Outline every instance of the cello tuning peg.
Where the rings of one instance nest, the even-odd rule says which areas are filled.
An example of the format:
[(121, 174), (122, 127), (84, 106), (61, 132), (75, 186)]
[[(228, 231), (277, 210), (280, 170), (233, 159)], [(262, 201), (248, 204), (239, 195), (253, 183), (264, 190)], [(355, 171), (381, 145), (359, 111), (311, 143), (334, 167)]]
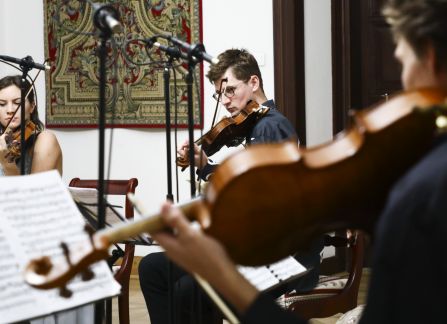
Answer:
[(65, 242), (61, 242), (61, 244), (60, 245), (63, 251), (63, 253), (65, 257), (67, 264), (71, 265), (70, 254), (68, 246)]
[(89, 236), (93, 236), (94, 232), (95, 232), (94, 228), (90, 225), (89, 224), (85, 224), (84, 229), (84, 230)]
[(93, 248), (94, 248), (93, 235), (95, 232), (94, 228), (88, 224), (85, 224), (84, 229), (84, 231), (88, 234), (90, 242)]
[(81, 274), (81, 278), (83, 281), (87, 281), (91, 280), (94, 276), (94, 272), (89, 268), (85, 269)]
[(72, 296), (73, 292), (65, 286), (63, 286), (59, 288), (59, 295), (62, 297), (66, 298), (70, 298)]
[(49, 257), (45, 256), (38, 259), (36, 259), (32, 261), (34, 272), (39, 275), (47, 275), (50, 271), (52, 269), (53, 265)]

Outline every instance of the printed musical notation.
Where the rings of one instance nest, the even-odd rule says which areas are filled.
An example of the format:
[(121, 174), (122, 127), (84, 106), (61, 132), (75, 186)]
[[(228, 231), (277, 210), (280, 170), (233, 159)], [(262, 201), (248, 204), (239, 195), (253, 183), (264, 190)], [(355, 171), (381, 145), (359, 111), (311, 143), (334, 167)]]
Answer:
[(89, 239), (83, 229), (85, 223), (67, 189), (56, 170), (32, 175), (12, 177), (0, 177), (0, 243), (2, 247), (0, 251), (0, 298), (2, 302), (0, 306), (0, 323), (9, 323), (38, 317), (86, 304), (98, 300), (119, 294), (120, 286), (114, 279), (107, 265), (104, 261), (91, 267), (96, 276), (90, 281), (85, 282), (79, 279), (74, 280), (66, 287), (74, 293), (71, 298), (60, 297), (58, 289), (46, 290), (38, 290), (27, 285), (24, 281), (22, 274), (25, 266), (31, 259), (45, 255), (57, 260), (64, 257), (59, 243), (65, 242), (69, 248), (84, 242), (88, 244)]
[(272, 264), (264, 266), (256, 267), (239, 266), (238, 269), (240, 273), (256, 287), (261, 291), (272, 289), (283, 282), (294, 279), (306, 272), (306, 268), (299, 263), (296, 259), (291, 256)]

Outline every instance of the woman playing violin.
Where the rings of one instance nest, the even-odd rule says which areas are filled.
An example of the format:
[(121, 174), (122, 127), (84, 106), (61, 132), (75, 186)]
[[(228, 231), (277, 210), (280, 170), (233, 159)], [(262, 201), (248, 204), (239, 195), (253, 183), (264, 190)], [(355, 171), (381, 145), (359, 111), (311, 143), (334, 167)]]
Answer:
[[(20, 175), (20, 170), (19, 163), (20, 155), (14, 156), (11, 152), (13, 147), (20, 143), (20, 136), (21, 114), (20, 108), (21, 96), (21, 76), (6, 76), (0, 80), (0, 175)], [(25, 101), (25, 121), (28, 125), (32, 125), (32, 129), (26, 142), (25, 169), (25, 174), (35, 173), (55, 169), (62, 175), (62, 153), (56, 136), (51, 132), (44, 129), (43, 123), (39, 119), (33, 90), (31, 90), (28, 95)], [(26, 94), (31, 87), (30, 83), (26, 80)], [(20, 152), (20, 147), (15, 151)]]
[[(445, 323), (447, 301), (443, 297), (446, 286), (447, 262), (445, 256), (445, 248), (447, 243), (447, 139), (444, 135), (437, 138), (431, 150), (397, 182), (389, 193), (387, 203), (379, 219), (375, 230), (373, 267), (367, 302), (360, 323)], [(185, 269), (200, 275), (219, 291), (242, 314), (242, 323), (304, 323), (304, 321), (280, 309), (274, 302), (261, 294), (237, 272), (234, 265), (219, 242), (209, 236), (191, 228), (179, 209), (165, 205), (162, 210), (165, 223), (175, 231), (160, 233), (152, 236), (165, 248), (167, 255)], [(401, 77), (405, 91), (423, 87), (436, 87), (447, 90), (447, 0), (387, 0), (385, 6), (384, 13), (392, 27), (397, 44), (395, 55), (403, 67)]]
[[(20, 143), (20, 136), (21, 114), (20, 108), (21, 96), (21, 75), (3, 77), (0, 82), (0, 176), (20, 175), (20, 155), (16, 156), (11, 156), (11, 146)], [(25, 80), (25, 93), (29, 93), (25, 101), (25, 122), (29, 125), (33, 125), (30, 131), (27, 126), (29, 133), (26, 141), (25, 170), (25, 174), (29, 174), (56, 169), (62, 175), (62, 152), (58, 141), (53, 132), (45, 129), (41, 120), (39, 119), (34, 90), (29, 91), (31, 84)], [(85, 306), (78, 309), (64, 312), (31, 321), (32, 324), (51, 323), (75, 323), (81, 319), (85, 323), (93, 323), (92, 307)], [(20, 148), (16, 152), (20, 152)]]
[[(268, 100), (263, 89), (263, 82), (259, 66), (254, 56), (245, 50), (230, 49), (218, 55), (219, 63), (215, 65), (211, 65), (207, 77), (215, 87), (214, 99), (223, 104), (226, 109), (233, 117), (237, 115), (246, 107), (248, 102), (252, 100), (264, 106), (269, 107), (269, 111), (249, 130), (246, 136), (246, 144), (250, 144), (270, 142), (278, 142), (297, 137), (295, 130), (291, 124), (276, 108), (273, 100)], [(139, 274), (141, 287), (149, 311), (152, 324), (162, 324), (168, 322), (168, 297), (167, 293), (168, 287), (167, 270), (168, 262), (164, 253), (152, 253), (142, 259), (139, 266)], [(317, 240), (310, 250), (296, 256), (299, 262), (306, 266), (314, 269), (297, 284), (300, 286), (293, 286), (298, 290), (309, 290), (317, 283), (320, 260), (320, 252), (323, 247), (322, 241)], [(176, 293), (180, 296), (179, 305), (190, 305), (192, 286), (192, 278), (179, 268), (173, 266), (174, 280), (178, 281), (182, 290)], [(201, 149), (198, 145), (194, 144), (195, 158), (195, 164), (198, 168), (198, 175), (206, 181), (216, 166)], [(206, 311), (211, 307), (210, 303), (203, 302), (202, 322), (207, 324), (212, 313)], [(186, 157), (189, 146), (186, 141), (181, 147), (178, 152), (181, 157)], [(182, 319), (186, 320), (191, 317), (188, 310), (180, 306)], [(265, 190), (274, 190), (272, 187)]]

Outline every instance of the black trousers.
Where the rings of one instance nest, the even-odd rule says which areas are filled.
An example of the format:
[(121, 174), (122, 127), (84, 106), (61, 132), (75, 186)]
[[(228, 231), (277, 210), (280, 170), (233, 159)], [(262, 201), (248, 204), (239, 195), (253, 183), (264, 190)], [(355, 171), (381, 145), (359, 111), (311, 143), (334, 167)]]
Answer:
[(169, 304), (168, 289), (169, 285), (168, 270), (168, 260), (163, 252), (158, 253), (152, 253), (142, 258), (139, 265), (139, 276), (141, 289), (144, 296), (149, 313), (151, 324), (168, 324), (169, 316), (169, 311), (174, 316), (177, 324), (201, 323), (205, 324), (212, 323), (219, 315), (213, 304), (191, 276), (179, 267), (172, 263), (171, 269), (172, 273), (172, 283), (174, 286), (174, 300), (175, 310), (169, 310)]
[[(152, 253), (142, 258), (139, 265), (139, 276), (141, 289), (145, 299), (151, 321), (151, 324), (169, 324), (169, 311), (176, 319), (175, 324), (207, 324), (215, 322), (220, 317), (219, 312), (207, 295), (200, 289), (194, 279), (182, 269), (172, 263), (172, 283), (174, 286), (174, 297), (175, 310), (169, 310), (168, 288), (169, 287), (168, 268), (169, 261), (163, 252)], [(291, 282), (282, 287), (280, 291), (272, 291), (272, 297), (277, 298), (283, 293), (294, 289), (301, 292), (311, 290), (318, 282), (320, 259), (320, 253), (324, 246), (323, 237), (314, 240), (307, 251), (296, 254), (295, 257), (303, 266), (312, 270), (297, 281)]]

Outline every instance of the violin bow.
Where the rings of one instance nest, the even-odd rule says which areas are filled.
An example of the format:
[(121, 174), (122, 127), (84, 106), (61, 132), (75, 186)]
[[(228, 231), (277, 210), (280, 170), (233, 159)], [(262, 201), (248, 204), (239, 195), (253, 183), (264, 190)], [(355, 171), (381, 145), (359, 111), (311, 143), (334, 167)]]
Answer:
[[(224, 83), (228, 82), (228, 78), (225, 78), (221, 80), (221, 81), (219, 89), (218, 96), (216, 104), (212, 121), (210, 129), (214, 128), (215, 122), (219, 108), (220, 99), (223, 95), (222, 91), (223, 85)], [(181, 171), (183, 172), (190, 164), (189, 161), (186, 156), (185, 158), (177, 158), (177, 161), (179, 161), (182, 163), (177, 163), (177, 165), (182, 167)], [(202, 163), (202, 158), (203, 146), (201, 146), (200, 142), (203, 136), (202, 136), (193, 143), (196, 144), (200, 145), (200, 166)], [(199, 194), (201, 194), (201, 183), (202, 179), (200, 177), (198, 186), (199, 190)]]

